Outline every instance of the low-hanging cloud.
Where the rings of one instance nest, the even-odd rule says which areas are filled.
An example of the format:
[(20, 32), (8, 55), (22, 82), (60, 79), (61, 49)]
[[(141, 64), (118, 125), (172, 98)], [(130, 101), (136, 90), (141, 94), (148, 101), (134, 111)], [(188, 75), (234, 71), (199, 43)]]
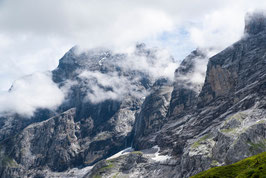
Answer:
[[(73, 1), (59, 0), (56, 1), (52, 0), (2, 0), (0, 3), (0, 83), (0, 91), (7, 90), (13, 81), (21, 76), (39, 71), (52, 70), (57, 66), (59, 58), (69, 49), (75, 45), (80, 45), (85, 48), (105, 47), (117, 50), (125, 50), (137, 42), (148, 42), (152, 44), (161, 45), (174, 53), (176, 57), (180, 60), (194, 48), (213, 48), (221, 50), (241, 38), (244, 27), (244, 19), (246, 12), (251, 12), (258, 8), (263, 10), (266, 6), (266, 0), (255, 0), (251, 1), (247, 0), (226, 0), (222, 1), (218, 0), (203, 0), (199, 1), (191, 0), (144, 0), (127, 1), (121, 0), (114, 1), (104, 0), (92, 1), (78, 0)], [(147, 59), (138, 57), (138, 63), (134, 62), (136, 56), (132, 55), (126, 62), (119, 64), (125, 68), (135, 67), (144, 71), (155, 78), (172, 76), (176, 65), (170, 61), (163, 52), (156, 63), (147, 63)], [(55, 106), (51, 103), (41, 104), (37, 103), (35, 107), (34, 102), (29, 102), (28, 107), (31, 114), (36, 107), (50, 107)], [(18, 103), (9, 101), (11, 107), (5, 106), (0, 111), (9, 110), (16, 110), (23, 114)], [(18, 94), (2, 92), (0, 102), (8, 101), (8, 99), (16, 96), (23, 97)], [(204, 77), (195, 73), (191, 77), (192, 81), (200, 84)], [(109, 92), (109, 98), (117, 98), (116, 93)], [(100, 88), (94, 88), (95, 92), (98, 89), (99, 96), (105, 93)], [(116, 78), (116, 73), (111, 75)], [(25, 95), (30, 96), (25, 91)], [(204, 73), (200, 71), (197, 73)]]
[[(189, 71), (184, 74), (180, 73), (179, 72), (176, 76), (177, 81), (178, 81), (177, 85), (182, 85), (199, 93), (202, 88), (203, 85), (205, 80), (207, 68), (207, 63), (208, 65), (209, 60), (213, 55), (217, 53), (217, 50), (213, 49), (197, 49), (198, 53), (201, 53), (201, 55), (195, 56), (192, 58), (190, 58), (190, 56), (187, 57), (191, 59), (192, 59), (191, 64), (193, 64)], [(187, 67), (189, 66), (185, 66), (183, 67)]]
[(0, 61), (2, 65), (0, 67), (0, 90), (7, 90), (14, 79), (38, 71), (53, 70), (58, 63), (58, 59), (70, 48), (75, 45), (81, 45), (87, 48), (92, 48), (102, 46), (112, 47), (117, 49), (126, 48), (136, 42), (150, 42), (151, 44), (163, 46), (168, 49), (181, 61), (193, 48), (202, 47), (213, 47), (224, 48), (240, 38), (243, 31), (244, 16), (247, 11), (251, 11), (257, 8), (266, 8), (266, 2), (263, 0), (256, 0), (252, 1), (244, 0), (226, 0), (222, 1), (218, 0), (203, 0), (199, 1), (191, 0), (140, 0), (130, 1), (118, 0), (114, 1), (104, 0), (97, 1), (93, 0), (88, 1), (80, 0), (71, 1), (61, 0), (53, 1), (55, 0), (0, 0)]
[(16, 113), (24, 116), (29, 117), (33, 116), (36, 109), (43, 108), (54, 109), (61, 104), (64, 99), (64, 94), (51, 79), (51, 73), (35, 73), (24, 77), (15, 81), (12, 86), (8, 92), (0, 92), (0, 115), (3, 115), (12, 113)]
[[(143, 77), (147, 77), (151, 83), (161, 78), (165, 78), (169, 80), (169, 81), (173, 81), (174, 77), (174, 72), (178, 65), (178, 64), (170, 55), (167, 51), (161, 49), (155, 48), (147, 49), (144, 44), (141, 44), (141, 47), (130, 53), (127, 53), (123, 59), (117, 60), (112, 61), (112, 65), (119, 67), (122, 72), (115, 71), (111, 70), (106, 72), (94, 71), (79, 71), (79, 77), (84, 80), (86, 80), (87, 86), (89, 88), (86, 99), (93, 103), (98, 103), (109, 99), (116, 100), (120, 101), (126, 97), (131, 96), (138, 98), (144, 98), (148, 93), (141, 82)], [(101, 66), (106, 60), (100, 60)], [(129, 73), (132, 71), (132, 74)]]
[(134, 53), (128, 53), (128, 57), (124, 60), (120, 61), (116, 64), (125, 70), (136, 70), (141, 71), (149, 76), (155, 80), (161, 78), (168, 78), (169, 80), (173, 80), (174, 78), (174, 72), (175, 70), (178, 66), (178, 62), (171, 55), (168, 50), (156, 48), (152, 48), (151, 50), (150, 48), (150, 54), (151, 52), (152, 56), (139, 55)]
[(93, 103), (98, 103), (110, 99), (119, 101), (123, 99), (124, 97), (129, 96), (140, 98), (144, 97), (146, 94), (145, 90), (142, 88), (138, 88), (136, 84), (140, 82), (136, 79), (130, 80), (129, 78), (120, 75), (116, 72), (102, 73), (98, 71), (84, 71), (79, 75), (83, 79), (87, 79), (88, 85), (90, 90), (88, 91), (86, 99)]

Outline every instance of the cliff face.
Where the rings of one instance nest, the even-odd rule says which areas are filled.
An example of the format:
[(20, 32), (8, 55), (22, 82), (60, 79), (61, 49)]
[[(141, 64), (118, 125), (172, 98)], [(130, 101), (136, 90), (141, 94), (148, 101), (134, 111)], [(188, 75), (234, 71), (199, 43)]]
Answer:
[[(208, 61), (207, 52), (206, 50), (197, 49), (184, 59), (178, 68), (175, 72), (175, 79), (174, 83), (164, 80), (157, 81), (152, 88), (152, 92), (146, 98), (143, 104), (139, 115), (137, 115), (135, 123), (134, 135), (134, 147), (137, 149), (144, 149), (149, 148), (156, 145), (156, 141), (155, 139), (158, 133), (168, 121), (173, 119), (175, 117), (185, 115), (196, 106), (196, 99), (198, 95), (203, 84), (206, 71), (206, 68), (204, 67)], [(201, 68), (199, 71), (199, 67)]]
[[(263, 14), (255, 14), (248, 17), (245, 29), (245, 35), (242, 39), (213, 57), (209, 58), (206, 50), (198, 49), (194, 51), (184, 60), (176, 71), (174, 83), (164, 78), (156, 80), (140, 69), (120, 65), (128, 56), (124, 54), (113, 54), (110, 50), (100, 49), (83, 52), (77, 52), (75, 48), (71, 49), (60, 61), (58, 68), (53, 71), (53, 79), (62, 89), (68, 91), (66, 100), (58, 109), (56, 114), (49, 111), (39, 111), (36, 117), (30, 120), (25, 119), (19, 124), (19, 116), (14, 116), (2, 119), (0, 130), (1, 147), (0, 154), (0, 177), (98, 177), (188, 177), (214, 166), (230, 164), (250, 156), (266, 151), (265, 141), (266, 137), (266, 35), (265, 18)], [(155, 51), (147, 49), (142, 44), (137, 46), (135, 55), (146, 58), (152, 63), (155, 55)], [(131, 145), (137, 150), (128, 149), (124, 150), (106, 160), (106, 158)], [(109, 78), (112, 84), (100, 81)], [(208, 62), (207, 69), (203, 66)]]
[[(182, 65), (177, 69), (174, 89), (171, 95), (170, 105), (168, 107), (168, 115), (165, 117), (157, 117), (158, 121), (163, 123), (162, 127), (155, 133), (150, 133), (149, 135), (135, 138), (136, 148), (141, 149), (146, 148), (141, 154), (142, 159), (146, 160), (145, 163), (134, 162), (135, 166), (128, 171), (118, 170), (117, 175), (125, 176), (126, 175), (139, 177), (143, 176), (154, 177), (188, 177), (214, 166), (231, 164), (250, 156), (266, 151), (265, 141), (266, 137), (266, 120), (265, 115), (266, 97), (265, 93), (266, 85), (266, 29), (264, 25), (265, 16), (261, 14), (255, 14), (247, 21), (246, 28), (246, 34), (242, 39), (218, 54), (209, 59), (205, 80), (201, 90), (197, 90), (195, 86), (187, 85), (192, 80), (185, 80), (177, 75), (182, 75), (182, 71), (188, 72), (191, 65)], [(198, 52), (194, 52), (184, 60), (183, 64), (190, 64), (185, 61), (194, 58)], [(142, 120), (143, 124), (139, 123), (137, 125), (145, 125), (150, 119), (144, 116), (136, 121)], [(153, 159), (159, 154), (151, 151), (159, 147), (160, 159)], [(141, 127), (141, 133), (145, 133), (149, 127)], [(122, 157), (115, 162), (123, 161)], [(123, 156), (131, 157), (131, 154)], [(103, 176), (108, 177), (111, 173)], [(146, 140), (149, 140), (148, 145)]]
[(162, 127), (167, 121), (167, 115), (168, 109), (170, 104), (171, 94), (173, 90), (173, 86), (172, 83), (165, 79), (160, 79), (162, 80), (159, 80), (152, 86), (150, 94), (146, 97), (144, 102), (141, 108), (140, 113), (137, 114), (136, 117), (133, 133), (134, 140), (133, 145), (135, 148), (140, 149), (150, 148), (150, 147), (154, 146), (155, 136), (156, 134)]
[(168, 117), (174, 116), (175, 117), (178, 115), (185, 115), (187, 111), (192, 109), (192, 107), (196, 104), (197, 100), (198, 99), (196, 99), (200, 92), (203, 85), (206, 72), (206, 68), (208, 60), (208, 51), (206, 50), (201, 49), (197, 49), (184, 59), (177, 70), (175, 72), (175, 76), (174, 89), (171, 95), (172, 95), (168, 115)]

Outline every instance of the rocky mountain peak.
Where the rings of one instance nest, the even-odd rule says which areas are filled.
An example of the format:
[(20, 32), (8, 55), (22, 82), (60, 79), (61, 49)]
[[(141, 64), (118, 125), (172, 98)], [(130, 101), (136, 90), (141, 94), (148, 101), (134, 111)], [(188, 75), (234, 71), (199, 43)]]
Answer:
[(180, 68), (177, 68), (175, 72), (175, 76), (176, 78), (180, 78), (180, 77), (188, 74), (189, 73), (193, 72), (197, 66), (195, 65), (199, 65), (196, 63), (200, 61), (201, 60), (205, 60), (203, 59), (207, 58), (206, 51), (205, 49), (201, 49), (197, 48), (197, 49), (191, 52), (181, 63), (179, 67)]
[(87, 50), (81, 50), (76, 46), (72, 48), (59, 60), (59, 64), (58, 66), (53, 72), (53, 78), (56, 83), (61, 82), (67, 79), (71, 79), (72, 78), (77, 74), (77, 70), (84, 70), (84, 69), (93, 71), (98, 70), (100, 70), (104, 61), (108, 61), (112, 60), (112, 58), (118, 59), (120, 55), (113, 55), (111, 51), (103, 48), (98, 48)]
[(249, 13), (246, 15), (245, 24), (245, 34), (254, 35), (266, 30), (266, 14), (263, 12), (256, 12), (254, 13)]

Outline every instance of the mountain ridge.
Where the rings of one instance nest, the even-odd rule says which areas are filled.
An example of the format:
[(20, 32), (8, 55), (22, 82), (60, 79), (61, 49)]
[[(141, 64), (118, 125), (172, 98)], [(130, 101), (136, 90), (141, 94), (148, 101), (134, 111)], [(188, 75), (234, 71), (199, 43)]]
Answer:
[[(265, 151), (266, 125), (266, 54), (266, 29), (264, 25), (265, 15), (255, 14), (247, 20), (244, 37), (240, 40), (214, 56), (208, 57), (208, 50), (198, 49), (194, 51), (184, 59), (180, 66), (176, 69), (174, 81), (167, 79), (164, 75), (155, 79), (145, 72), (133, 67), (129, 71), (127, 66), (121, 66), (119, 62), (125, 60), (129, 60), (126, 55), (113, 53), (107, 50), (91, 51), (76, 54), (73, 48), (63, 56), (57, 69), (53, 71), (53, 80), (62, 88), (68, 86), (68, 81), (75, 81), (69, 88), (66, 100), (57, 110), (59, 114), (52, 117), (44, 113), (36, 123), (21, 123), (15, 135), (0, 128), (1, 137), (7, 137), (1, 141), (0, 176), (5, 177), (53, 177), (60, 172), (66, 177), (157, 177), (189, 177), (212, 167), (230, 164)], [(156, 50), (149, 50), (142, 44), (138, 44), (135, 55), (146, 59), (151, 66), (156, 59)], [(127, 149), (115, 158), (106, 158), (130, 146), (137, 150)], [(112, 85), (100, 79), (112, 78)], [(92, 101), (100, 96), (104, 96), (103, 100)], [(126, 86), (121, 85), (121, 81), (125, 81)], [(203, 66), (208, 62), (207, 69)], [(77, 172), (74, 168), (80, 168)], [(17, 121), (11, 126), (16, 125)]]

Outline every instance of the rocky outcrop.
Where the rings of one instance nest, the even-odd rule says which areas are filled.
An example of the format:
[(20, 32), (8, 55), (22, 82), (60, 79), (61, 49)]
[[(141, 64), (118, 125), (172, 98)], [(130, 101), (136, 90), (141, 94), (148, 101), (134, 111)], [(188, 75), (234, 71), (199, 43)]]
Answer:
[[(23, 168), (27, 170), (31, 168), (35, 168), (43, 166), (48, 167), (51, 169), (57, 169), (62, 170), (77, 161), (72, 159), (78, 154), (77, 150), (80, 149), (78, 143), (75, 133), (76, 130), (74, 121), (75, 113), (75, 108), (65, 112), (60, 115), (39, 123), (33, 124), (27, 127), (17, 136), (11, 139), (6, 140), (1, 148), (5, 150), (5, 154), (10, 155), (10, 159), (12, 159), (18, 164), (23, 166)], [(53, 159), (56, 157), (58, 159)]]
[(140, 151), (129, 151), (125, 150), (120, 152), (120, 156), (115, 155), (110, 158), (97, 163), (89, 173), (83, 177), (85, 178), (104, 177), (163, 177), (174, 177), (176, 169), (174, 169), (176, 161), (174, 160), (168, 160), (169, 156), (158, 156), (159, 148), (155, 146), (149, 149), (144, 150)]
[(197, 97), (203, 84), (205, 75), (205, 71), (204, 67), (208, 61), (207, 52), (206, 50), (197, 49), (184, 59), (183, 61), (175, 72), (175, 79), (174, 83), (163, 79), (160, 80), (155, 83), (149, 96), (147, 96), (142, 106), (140, 113), (136, 117), (134, 133), (134, 147), (137, 149), (144, 149), (149, 148), (156, 145), (156, 141), (155, 139), (158, 133), (157, 132), (161, 130), (165, 123), (170, 120), (171, 117), (176, 117), (179, 115), (185, 115), (190, 110), (197, 104)]
[(134, 136), (134, 142), (133, 144), (135, 148), (140, 149), (150, 148), (150, 147), (154, 146), (155, 137), (154, 136), (161, 128), (167, 121), (166, 115), (167, 115), (168, 110), (170, 102), (172, 90), (173, 90), (172, 82), (169, 81), (165, 79), (161, 79), (156, 82), (155, 83), (150, 93), (146, 98), (141, 108), (141, 109), (140, 113), (136, 115), (136, 117), (133, 134)]
[(203, 50), (197, 49), (184, 59), (177, 70), (175, 72), (175, 76), (174, 89), (171, 95), (172, 95), (168, 115), (169, 117), (172, 116), (176, 117), (178, 115), (185, 115), (187, 111), (192, 109), (195, 105), (197, 101), (197, 97), (201, 90), (204, 81), (208, 59), (207, 51)]

